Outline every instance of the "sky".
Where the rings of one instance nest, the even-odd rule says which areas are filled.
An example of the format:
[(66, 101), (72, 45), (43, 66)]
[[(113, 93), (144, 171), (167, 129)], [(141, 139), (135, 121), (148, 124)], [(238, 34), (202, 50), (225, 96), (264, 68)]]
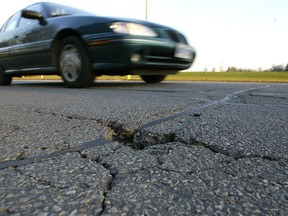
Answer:
[[(180, 31), (187, 37), (189, 44), (195, 48), (198, 56), (190, 70), (194, 71), (213, 70), (218, 71), (225, 70), (229, 67), (233, 67), (258, 70), (270, 69), (274, 65), (288, 65), (288, 0), (147, 0), (148, 4), (148, 21), (170, 26)], [(93, 12), (98, 15), (103, 16), (124, 17), (145, 20), (146, 16), (146, 0), (70, 0), (45, 0), (73, 6)], [(0, 26), (12, 15), (24, 7), (38, 1), (33, 0), (0, 0)]]

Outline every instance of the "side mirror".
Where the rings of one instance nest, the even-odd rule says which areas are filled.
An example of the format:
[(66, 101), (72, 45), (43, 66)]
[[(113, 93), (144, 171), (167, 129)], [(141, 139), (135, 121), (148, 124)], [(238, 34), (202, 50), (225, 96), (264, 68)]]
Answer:
[(28, 19), (36, 19), (40, 21), (44, 21), (44, 17), (43, 14), (39, 13), (35, 11), (28, 10), (24, 10), (21, 12), (21, 16)]

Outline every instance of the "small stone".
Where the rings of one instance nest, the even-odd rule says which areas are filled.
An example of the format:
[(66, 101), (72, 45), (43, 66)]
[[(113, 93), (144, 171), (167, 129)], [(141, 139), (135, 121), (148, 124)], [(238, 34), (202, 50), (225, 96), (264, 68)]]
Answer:
[(37, 198), (40, 200), (46, 200), (48, 198), (44, 195), (41, 195)]
[(46, 189), (51, 187), (48, 185), (37, 185), (37, 189)]
[(74, 209), (69, 215), (70, 216), (76, 216), (78, 211), (76, 210), (78, 209)]
[(245, 188), (248, 193), (252, 193), (253, 191), (253, 189), (249, 187), (247, 187)]
[(76, 192), (76, 190), (69, 190), (71, 191), (68, 191), (67, 190), (66, 195), (74, 195)]
[(1, 207), (0, 205), (0, 214), (2, 214), (3, 213), (4, 215), (4, 212), (8, 211), (7, 210), (7, 208), (5, 207)]
[(270, 185), (269, 190), (274, 191), (276, 191), (280, 189), (278, 186), (271, 186)]
[(11, 193), (7, 195), (6, 198), (8, 199), (13, 197), (13, 194)]
[(30, 198), (28, 197), (22, 197), (24, 198), (20, 198), (19, 201), (20, 202), (24, 203), (30, 200)]
[(62, 210), (59, 206), (55, 205), (52, 207), (52, 210), (56, 212), (60, 212)]
[(66, 213), (65, 211), (61, 211), (59, 214), (59, 216), (63, 216), (67, 214)]
[(224, 196), (228, 196), (230, 194), (228, 192), (224, 192), (223, 195)]
[(118, 211), (116, 207), (112, 207), (110, 211), (112, 212), (110, 213), (117, 213)]
[(203, 114), (201, 113), (196, 112), (192, 114), (194, 115), (192, 116), (197, 117), (199, 117)]

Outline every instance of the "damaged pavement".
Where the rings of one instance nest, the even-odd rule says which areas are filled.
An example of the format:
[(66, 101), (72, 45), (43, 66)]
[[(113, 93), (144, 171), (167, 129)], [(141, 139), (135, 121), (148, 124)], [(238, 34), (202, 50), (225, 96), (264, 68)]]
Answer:
[(201, 83), (165, 83), (157, 85), (144, 85), (140, 83), (99, 83), (88, 89), (67, 89), (57, 84), (24, 84), (20, 82), (9, 87), (0, 87), (0, 215), (223, 215), (288, 215), (288, 88), (287, 84)]

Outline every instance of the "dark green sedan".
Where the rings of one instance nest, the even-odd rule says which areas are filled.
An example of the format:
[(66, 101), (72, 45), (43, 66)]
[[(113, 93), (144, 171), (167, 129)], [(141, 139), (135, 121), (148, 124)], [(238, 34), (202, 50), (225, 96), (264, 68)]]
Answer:
[(195, 50), (188, 43), (185, 37), (179, 32), (169, 27), (138, 20), (97, 16), (88, 12), (67, 6), (51, 3), (41, 2), (32, 5), (13, 15), (2, 27), (0, 31), (0, 85), (10, 85), (13, 77), (28, 75), (60, 75), (68, 87), (86, 87), (92, 84), (96, 76), (107, 75), (140, 75), (145, 82), (150, 83), (160, 82), (169, 74), (174, 74), (181, 70), (189, 68), (195, 59)]

